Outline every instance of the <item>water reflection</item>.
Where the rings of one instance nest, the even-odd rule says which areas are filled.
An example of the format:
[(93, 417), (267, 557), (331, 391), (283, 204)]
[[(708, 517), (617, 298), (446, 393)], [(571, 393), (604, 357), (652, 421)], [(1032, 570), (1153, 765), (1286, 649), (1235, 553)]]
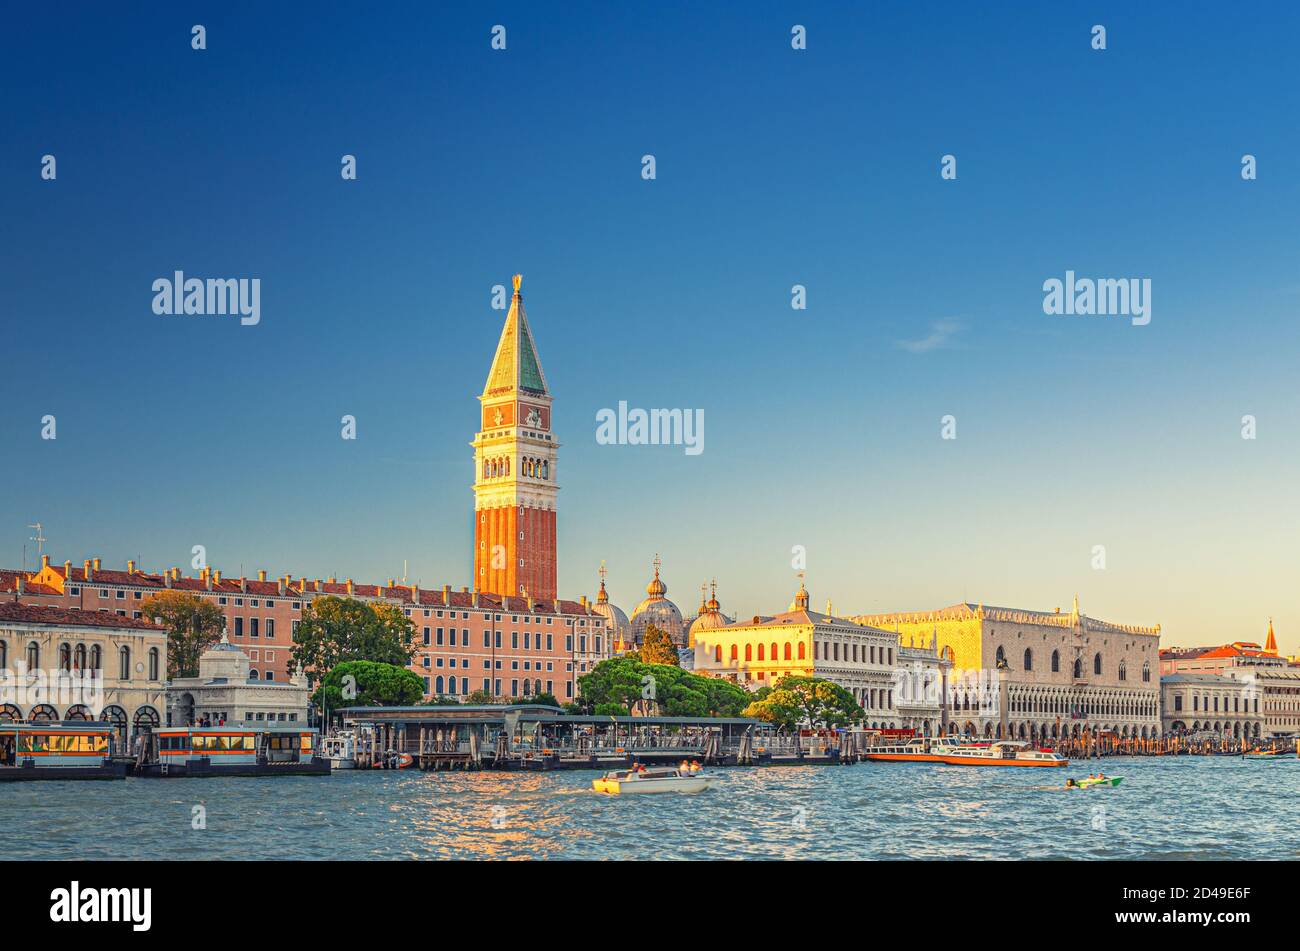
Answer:
[[(328, 778), (137, 780), (93, 785), (74, 783), (8, 784), (0, 790), (0, 824), (25, 834), (5, 837), (0, 852), (4, 858), (319, 859), (611, 859), (1172, 858), (1295, 858), (1300, 855), (1299, 808), (1294, 792), (1300, 780), (1300, 762), (1178, 758), (1104, 761), (1106, 771), (1126, 777), (1120, 788), (1061, 793), (1058, 771), (975, 769), (916, 764), (722, 770), (718, 788), (693, 796), (602, 796), (589, 792), (593, 772), (535, 774), (379, 772), (341, 773)], [(206, 811), (207, 829), (192, 829), (192, 809), (200, 803)], [(1090, 763), (1059, 772), (1086, 776)]]

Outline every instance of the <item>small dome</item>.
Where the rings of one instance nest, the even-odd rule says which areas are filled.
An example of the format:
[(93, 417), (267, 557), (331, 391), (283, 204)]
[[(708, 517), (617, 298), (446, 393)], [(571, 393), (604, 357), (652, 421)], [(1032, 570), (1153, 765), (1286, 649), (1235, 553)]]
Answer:
[(719, 602), (716, 597), (716, 580), (713, 584), (712, 596), (706, 601), (702, 601), (700, 612), (692, 621), (687, 632), (687, 648), (694, 648), (697, 634), (704, 631), (724, 627), (731, 623), (721, 612)]
[(686, 638), (685, 627), (680, 610), (666, 598), (667, 587), (659, 577), (659, 559), (656, 555), (653, 580), (647, 585), (647, 597), (634, 610), (630, 619), (632, 637), (638, 645), (642, 642), (648, 627), (652, 625), (666, 632), (678, 646), (685, 646)]
[(602, 579), (596, 603), (590, 608), (594, 613), (605, 618), (608, 630), (615, 643), (628, 641), (631, 636), (631, 627), (629, 619), (626, 613), (615, 605), (609, 602), (604, 580)]

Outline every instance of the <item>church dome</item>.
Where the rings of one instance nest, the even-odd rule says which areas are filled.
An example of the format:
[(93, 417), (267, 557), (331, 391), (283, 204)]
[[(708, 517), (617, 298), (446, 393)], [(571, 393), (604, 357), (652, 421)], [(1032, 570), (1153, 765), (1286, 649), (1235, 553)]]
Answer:
[(621, 609), (609, 601), (603, 577), (597, 599), (591, 610), (605, 619), (612, 643), (627, 642), (631, 637), (631, 625), (627, 614)]
[(714, 582), (714, 588), (712, 597), (702, 603), (699, 613), (689, 626), (687, 637), (687, 647), (694, 648), (697, 634), (703, 631), (719, 628), (727, 626), (730, 622), (721, 612), (720, 605), (716, 597), (716, 582)]
[(686, 636), (682, 615), (678, 607), (666, 598), (667, 586), (659, 577), (659, 561), (656, 556), (653, 580), (647, 585), (647, 598), (638, 604), (631, 615), (630, 622), (632, 636), (637, 644), (641, 643), (648, 627), (652, 625), (666, 632), (679, 647), (685, 646)]

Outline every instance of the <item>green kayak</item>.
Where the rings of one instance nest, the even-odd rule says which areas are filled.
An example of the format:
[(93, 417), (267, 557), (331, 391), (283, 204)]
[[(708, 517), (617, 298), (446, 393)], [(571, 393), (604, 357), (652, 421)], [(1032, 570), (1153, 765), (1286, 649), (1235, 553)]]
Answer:
[(1089, 788), (1095, 786), (1118, 786), (1122, 780), (1122, 777), (1105, 777), (1103, 778), (1088, 778), (1076, 780), (1078, 788)]

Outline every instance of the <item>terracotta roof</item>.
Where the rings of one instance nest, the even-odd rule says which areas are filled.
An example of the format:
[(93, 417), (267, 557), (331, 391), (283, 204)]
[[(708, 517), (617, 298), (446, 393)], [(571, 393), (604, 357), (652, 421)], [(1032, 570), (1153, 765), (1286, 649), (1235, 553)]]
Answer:
[(80, 611), (48, 606), (29, 605), (15, 602), (0, 602), (0, 622), (7, 621), (55, 626), (101, 627), (122, 628), (162, 632), (166, 629), (142, 619), (129, 618), (104, 611)]
[(59, 596), (59, 591), (47, 585), (33, 583), (31, 579), (32, 573), (7, 569), (0, 569), (0, 592), (5, 593), (17, 592), (18, 586), (18, 580), (23, 578), (24, 594), (52, 596)]

